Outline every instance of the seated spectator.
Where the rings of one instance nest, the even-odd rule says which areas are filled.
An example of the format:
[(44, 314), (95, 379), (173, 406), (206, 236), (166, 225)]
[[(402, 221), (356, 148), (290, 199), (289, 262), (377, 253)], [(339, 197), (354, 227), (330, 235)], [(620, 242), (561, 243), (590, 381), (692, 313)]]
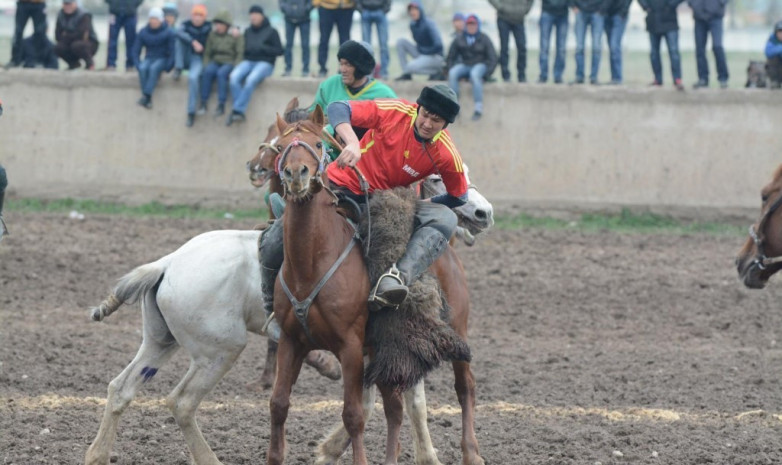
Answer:
[(86, 69), (91, 70), (95, 69), (93, 58), (98, 48), (98, 40), (92, 24), (92, 14), (78, 7), (76, 0), (63, 0), (62, 10), (58, 13), (56, 22), (55, 35), (56, 44), (54, 48), (55, 53), (67, 63), (69, 71), (80, 67), (80, 61), (84, 61)]
[(227, 99), (230, 74), (234, 68), (242, 59), (244, 51), (244, 35), (236, 34), (229, 30), (231, 26), (232, 18), (230, 12), (223, 10), (214, 17), (214, 27), (207, 40), (204, 56), (205, 67), (201, 84), (201, 103), (197, 115), (204, 115), (207, 110), (207, 106), (213, 83), (217, 79), (218, 105), (214, 116), (222, 116), (225, 112), (225, 104)]
[(162, 8), (164, 15), (164, 19), (168, 27), (173, 29), (176, 26), (176, 22), (179, 14), (177, 6), (175, 2), (165, 2)]
[(54, 50), (54, 44), (47, 38), (45, 30), (40, 32), (36, 32), (30, 37), (23, 39), (21, 46), (21, 63), (24, 68), (35, 68), (58, 69), (58, 58)]
[(483, 81), (491, 75), (496, 67), (497, 63), (496, 51), (490, 38), (480, 31), (480, 22), (476, 15), (472, 14), (467, 17), (465, 32), (454, 40), (450, 47), (447, 59), (449, 87), (459, 96), (459, 81), (463, 78), (468, 78), (472, 84), (475, 104), (472, 120), (476, 121), (482, 117), (483, 109), (483, 95), (482, 91)]
[(206, 21), (207, 11), (205, 5), (197, 4), (191, 9), (191, 19), (184, 21), (180, 27), (174, 31), (176, 36), (174, 80), (178, 80), (183, 68), (188, 68), (188, 93), (187, 112), (188, 116), (186, 124), (189, 128), (193, 125), (201, 80), (204, 63), (203, 58), (208, 36), (212, 29), (212, 22)]
[(280, 0), (280, 8), (284, 15), (286, 40), (284, 56), (285, 60), (285, 70), (283, 74), (286, 77), (291, 75), (293, 63), (293, 49), (295, 33), (297, 28), (299, 29), (302, 51), (302, 77), (306, 77), (309, 75), (310, 55), (310, 29), (311, 23), (310, 14), (313, 8), (312, 0)]
[(254, 4), (250, 9), (250, 26), (244, 31), (244, 58), (230, 74), (230, 85), (233, 102), (232, 111), (225, 124), (229, 126), (234, 122), (241, 122), (245, 120), (245, 112), (254, 89), (266, 78), (272, 74), (276, 58), (284, 53), (278, 32), (273, 28), (264, 14), (262, 7)]
[(465, 28), (465, 23), (466, 17), (462, 12), (458, 12), (453, 15), (452, 22), (453, 29), (451, 37), (454, 38), (463, 33)]
[(654, 75), (652, 86), (662, 86), (663, 82), (662, 67), (660, 55), (660, 49), (661, 39), (665, 39), (670, 59), (672, 76), (674, 85), (678, 90), (683, 91), (681, 64), (678, 41), (678, 34), (679, 28), (676, 10), (678, 5), (684, 0), (639, 0), (640, 5), (647, 12), (646, 27), (649, 34), (651, 45), (651, 64)]
[[(156, 86), (161, 73), (173, 69), (175, 50), (175, 33), (165, 24), (162, 8), (152, 8), (149, 12), (148, 25), (139, 31), (133, 49), (134, 61), (137, 65), (142, 96), (137, 103), (148, 109), (152, 109), (152, 95)], [(140, 58), (142, 49), (145, 49), (145, 57), (143, 62)]]
[[(401, 37), (397, 42), (397, 50), (403, 73), (396, 81), (411, 80), (413, 74), (422, 74), (429, 75), (431, 79), (439, 79), (444, 65), (443, 53), (444, 51), (441, 36), (434, 20), (427, 18), (420, 1), (415, 0), (408, 4), (407, 10), (411, 20), (410, 27), (415, 43)], [(408, 62), (408, 56), (413, 59)]]
[(770, 88), (779, 89), (782, 83), (782, 21), (778, 21), (775, 25), (774, 31), (768, 40), (765, 49), (765, 53), (767, 60), (766, 69), (770, 83)]

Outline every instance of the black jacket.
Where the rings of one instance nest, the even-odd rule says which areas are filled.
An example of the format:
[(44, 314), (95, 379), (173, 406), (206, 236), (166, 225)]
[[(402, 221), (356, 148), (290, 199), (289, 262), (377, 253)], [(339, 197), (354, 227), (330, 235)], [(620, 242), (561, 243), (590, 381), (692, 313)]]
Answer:
[(478, 32), (475, 42), (471, 45), (468, 45), (466, 34), (459, 34), (453, 41), (450, 47), (446, 61), (448, 69), (452, 68), (455, 64), (460, 63), (470, 66), (481, 63), (486, 65), (486, 72), (485, 77), (490, 76), (494, 71), (498, 62), (496, 51), (490, 38), (482, 32)]
[(679, 29), (676, 11), (677, 7), (684, 0), (639, 0), (639, 4), (647, 12), (646, 21), (646, 29), (651, 33), (658, 34), (662, 34)]
[(564, 16), (568, 14), (568, 8), (570, 5), (570, 0), (542, 0), (542, 11), (555, 16)]
[(570, 6), (578, 8), (579, 11), (583, 11), (585, 13), (591, 13), (602, 12), (604, 9), (605, 0), (571, 0)]
[(265, 16), (259, 28), (251, 26), (246, 29), (244, 33), (245, 46), (244, 53), (244, 59), (251, 61), (265, 61), (274, 64), (277, 57), (284, 53), (278, 32), (271, 26), (267, 18)]
[(632, 0), (605, 0), (602, 13), (607, 16), (613, 16), (618, 15), (626, 19), (628, 15), (630, 6)]
[(693, 11), (693, 15), (696, 20), (709, 21), (723, 18), (728, 0), (688, 0), (688, 2)]
[(121, 15), (132, 16), (137, 14), (138, 7), (142, 4), (143, 0), (104, 0), (109, 6), (109, 13), (116, 15)]
[(391, 0), (356, 0), (356, 8), (360, 11), (369, 10), (367, 11), (381, 10), (385, 13), (389, 13), (391, 6)]
[(312, 0), (279, 0), (280, 9), (283, 13), (287, 21), (296, 24), (302, 24), (310, 21), (310, 13), (313, 8)]
[(67, 16), (62, 9), (60, 10), (57, 17), (55, 29), (55, 39), (57, 43), (62, 43), (69, 44), (75, 41), (88, 40), (96, 44), (99, 42), (92, 23), (92, 15), (88, 12), (78, 7), (75, 12)]

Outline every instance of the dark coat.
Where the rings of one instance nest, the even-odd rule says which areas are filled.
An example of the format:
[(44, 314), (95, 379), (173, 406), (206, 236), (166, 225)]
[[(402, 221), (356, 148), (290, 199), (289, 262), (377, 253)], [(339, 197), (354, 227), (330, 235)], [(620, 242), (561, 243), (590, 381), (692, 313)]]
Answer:
[(542, 0), (542, 11), (555, 16), (564, 16), (568, 14), (568, 9), (570, 5), (570, 0)]
[(461, 34), (455, 38), (450, 47), (446, 62), (449, 69), (458, 63), (462, 63), (469, 66), (481, 63), (486, 64), (486, 77), (490, 76), (494, 71), (498, 62), (496, 51), (493, 44), (488, 36), (482, 32), (478, 32), (475, 42), (469, 46), (466, 34)]
[(22, 56), (21, 61), (24, 68), (31, 68), (42, 67), (48, 69), (58, 69), (58, 58), (54, 50), (54, 46), (44, 33), (36, 34), (24, 39), (21, 44)]
[(579, 11), (583, 11), (585, 13), (601, 13), (605, 8), (604, 6), (605, 0), (571, 0), (570, 6), (573, 7), (578, 8)]
[(109, 12), (114, 15), (133, 16), (137, 14), (138, 7), (142, 4), (143, 0), (104, 0), (109, 6)]
[(633, 0), (605, 0), (602, 13), (606, 16), (614, 16), (618, 15), (626, 19), (628, 15), (630, 6)]
[(662, 34), (679, 29), (676, 10), (678, 6), (684, 0), (639, 0), (639, 4), (647, 12), (646, 21), (646, 27), (648, 32), (655, 34)]
[(145, 59), (155, 59), (162, 58), (166, 59), (165, 70), (169, 71), (174, 67), (175, 49), (175, 43), (176, 37), (172, 29), (167, 26), (163, 21), (161, 25), (158, 29), (152, 29), (147, 25), (138, 32), (133, 48), (132, 56), (134, 57), (135, 63), (141, 63), (140, 57), (142, 48), (145, 48)]
[(693, 11), (693, 16), (696, 20), (709, 21), (723, 18), (725, 13), (725, 8), (728, 0), (688, 0), (688, 2)]
[(208, 36), (212, 28), (212, 22), (206, 21), (199, 27), (194, 25), (191, 20), (185, 20), (175, 31), (176, 36), (190, 47), (193, 40), (198, 41), (201, 45), (205, 47)]
[(391, 0), (356, 0), (356, 8), (360, 11), (369, 10), (367, 11), (381, 10), (385, 13), (389, 13), (391, 6)]
[(55, 33), (55, 39), (57, 43), (62, 43), (69, 44), (74, 41), (87, 40), (96, 44), (98, 43), (98, 39), (92, 24), (92, 14), (78, 7), (75, 12), (67, 16), (62, 9), (59, 12), (56, 20)]
[(497, 18), (512, 24), (523, 24), (525, 17), (530, 10), (534, 0), (489, 0), (490, 4), (497, 10)]
[(313, 8), (312, 0), (279, 0), (279, 6), (284, 15), (286, 20), (295, 24), (302, 24), (310, 21), (310, 13)]
[(246, 29), (244, 33), (244, 59), (251, 61), (263, 61), (274, 64), (277, 57), (283, 55), (284, 52), (278, 32), (273, 28), (265, 16), (263, 21), (258, 28), (251, 26)]
[(416, 5), (420, 12), (420, 18), (416, 21), (411, 21), (410, 26), (411, 31), (419, 52), (424, 55), (443, 55), (444, 49), (440, 33), (434, 21), (426, 17), (423, 7), (418, 0), (415, 0), (409, 3)]

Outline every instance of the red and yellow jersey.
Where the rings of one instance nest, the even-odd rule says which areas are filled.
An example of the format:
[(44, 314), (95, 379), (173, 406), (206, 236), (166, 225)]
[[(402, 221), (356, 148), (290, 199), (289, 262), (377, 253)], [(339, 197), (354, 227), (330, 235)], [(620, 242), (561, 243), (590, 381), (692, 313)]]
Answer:
[[(468, 190), (468, 183), (464, 172), (462, 159), (446, 129), (440, 132), (430, 142), (422, 143), (415, 139), (414, 124), (417, 114), (417, 104), (401, 99), (377, 99), (372, 101), (349, 101), (351, 112), (351, 126), (369, 129), (360, 141), (362, 155), (357, 165), (370, 185), (370, 191), (409, 185), (432, 174), (441, 174), (448, 193), (456, 197), (462, 197)], [(347, 188), (358, 195), (362, 193), (356, 173), (351, 168), (341, 168), (334, 163), (328, 166), (327, 172), (329, 179), (336, 184)]]

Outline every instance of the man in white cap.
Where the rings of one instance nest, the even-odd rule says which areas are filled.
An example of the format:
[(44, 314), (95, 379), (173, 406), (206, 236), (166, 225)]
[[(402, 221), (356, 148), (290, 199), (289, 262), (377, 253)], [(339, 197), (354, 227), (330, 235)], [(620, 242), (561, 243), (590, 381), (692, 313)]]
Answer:
[[(148, 109), (152, 109), (152, 96), (160, 75), (163, 71), (170, 72), (174, 65), (175, 53), (175, 35), (173, 31), (164, 21), (164, 15), (161, 8), (152, 8), (149, 12), (148, 25), (140, 30), (133, 48), (133, 56), (137, 65), (142, 96), (137, 103)], [(146, 49), (143, 62), (140, 58), (142, 48)]]

